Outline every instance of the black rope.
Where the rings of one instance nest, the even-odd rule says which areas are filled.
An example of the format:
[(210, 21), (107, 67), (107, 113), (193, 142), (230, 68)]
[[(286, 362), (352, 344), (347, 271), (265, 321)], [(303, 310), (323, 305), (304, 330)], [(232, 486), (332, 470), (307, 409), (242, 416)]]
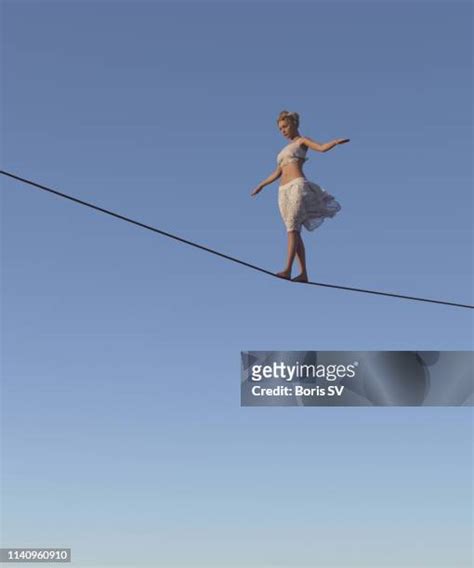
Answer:
[[(260, 267), (211, 249), (154, 227), (129, 218), (66, 194), (0, 169), (0, 174), (4, 175), (19, 181), (70, 200), (144, 228), (195, 247), (237, 263), (274, 277), (280, 279), (275, 273), (264, 269)], [(417, 297), (385, 292), (364, 289), (310, 281), (305, 284), (337, 289), (345, 290), (412, 300), (452, 306), (473, 309), (473, 305)]]

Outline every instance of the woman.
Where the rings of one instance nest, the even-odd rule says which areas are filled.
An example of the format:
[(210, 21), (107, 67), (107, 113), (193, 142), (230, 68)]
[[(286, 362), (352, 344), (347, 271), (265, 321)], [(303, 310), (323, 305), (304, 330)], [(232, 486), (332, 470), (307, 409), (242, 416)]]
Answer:
[(307, 160), (305, 156), (308, 148), (324, 153), (339, 144), (347, 143), (350, 139), (337, 139), (327, 143), (321, 144), (307, 137), (301, 136), (298, 130), (299, 124), (299, 115), (295, 112), (282, 111), (278, 117), (277, 122), (280, 132), (291, 142), (277, 155), (277, 169), (252, 192), (252, 196), (258, 194), (265, 186), (270, 184), (281, 176), (278, 200), (280, 212), (286, 227), (288, 236), (288, 254), (286, 268), (275, 275), (290, 280), (293, 262), (296, 254), (302, 272), (292, 280), (296, 282), (308, 282), (304, 245), (301, 235), (301, 228), (303, 224), (307, 230), (311, 231), (321, 225), (325, 218), (332, 218), (342, 208), (335, 198), (324, 190), (318, 185), (305, 178), (302, 169), (302, 164)]

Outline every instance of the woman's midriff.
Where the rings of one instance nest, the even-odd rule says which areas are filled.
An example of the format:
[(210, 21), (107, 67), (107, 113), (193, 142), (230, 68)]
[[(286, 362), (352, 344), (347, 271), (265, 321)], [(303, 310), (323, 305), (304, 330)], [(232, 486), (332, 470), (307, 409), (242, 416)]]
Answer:
[(302, 169), (303, 160), (297, 160), (299, 161), (292, 162), (282, 167), (282, 173), (280, 181), (280, 185), (283, 185), (291, 181), (296, 178), (304, 177)]

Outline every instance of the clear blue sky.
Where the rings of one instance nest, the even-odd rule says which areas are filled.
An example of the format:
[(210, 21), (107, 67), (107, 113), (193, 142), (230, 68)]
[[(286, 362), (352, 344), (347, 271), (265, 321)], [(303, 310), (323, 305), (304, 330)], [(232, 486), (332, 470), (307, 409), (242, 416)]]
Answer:
[[(291, 285), (3, 177), (2, 184), (3, 508), (3, 546), (71, 546), (76, 567), (280, 567), (467, 568), (472, 563), (472, 408), (240, 408), (240, 350), (473, 349), (472, 310), (309, 286)], [(277, 182), (252, 199), (250, 191), (274, 170), (277, 152), (286, 144), (274, 122), (282, 108), (301, 113), (301, 133), (321, 142), (348, 136), (352, 142), (324, 154), (309, 151), (305, 174), (339, 199), (343, 210), (312, 233), (304, 232), (311, 280), (473, 304), (472, 171), (472, 3), (451, 1), (377, 2), (185, 2), (133, 1), (34, 2), (2, 0), (2, 168), (273, 271), (284, 268), (287, 236), (277, 206)]]

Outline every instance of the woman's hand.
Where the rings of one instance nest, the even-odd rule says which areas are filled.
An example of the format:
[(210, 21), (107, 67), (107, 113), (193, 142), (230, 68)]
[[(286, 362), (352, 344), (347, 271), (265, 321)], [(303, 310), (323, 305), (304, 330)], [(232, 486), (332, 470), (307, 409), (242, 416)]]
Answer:
[(263, 188), (264, 187), (259, 185), (252, 191), (251, 196), (253, 196), (259, 193)]
[(336, 144), (342, 144), (346, 143), (350, 141), (350, 139), (345, 138), (347, 139), (340, 138), (342, 139), (337, 139), (335, 140)]

